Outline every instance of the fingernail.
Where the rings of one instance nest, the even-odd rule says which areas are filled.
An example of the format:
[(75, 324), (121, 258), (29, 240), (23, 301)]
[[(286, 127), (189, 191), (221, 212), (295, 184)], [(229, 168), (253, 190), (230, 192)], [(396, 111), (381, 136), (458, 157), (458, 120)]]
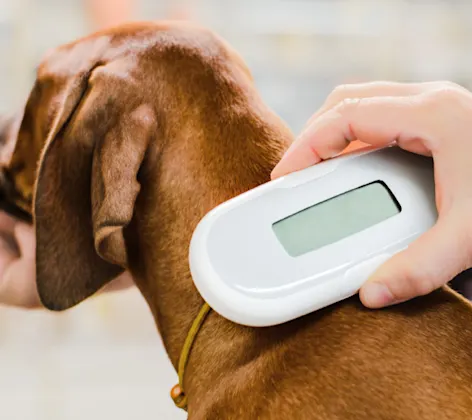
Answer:
[(394, 298), (391, 292), (386, 285), (378, 282), (369, 282), (363, 287), (362, 294), (362, 299), (365, 306), (372, 308), (379, 308), (384, 307), (390, 305), (394, 303)]
[(314, 124), (311, 124), (300, 135), (290, 146), (286, 151), (277, 165), (276, 165), (271, 174), (271, 179), (274, 179), (318, 163), (321, 159), (314, 151), (313, 149), (304, 153), (300, 153), (300, 143), (302, 143), (308, 138), (312, 136), (314, 128)]
[(283, 165), (284, 157), (282, 157), (282, 158), (279, 162), (273, 169), (270, 176), (271, 176), (272, 181), (273, 180), (280, 177), (281, 176), (285, 174), (280, 170), (281, 164), (282, 163)]
[(292, 144), (286, 151), (279, 162), (278, 163), (274, 168), (271, 173), (271, 179), (273, 179), (286, 175), (287, 172), (283, 168), (286, 161), (292, 152), (294, 148)]

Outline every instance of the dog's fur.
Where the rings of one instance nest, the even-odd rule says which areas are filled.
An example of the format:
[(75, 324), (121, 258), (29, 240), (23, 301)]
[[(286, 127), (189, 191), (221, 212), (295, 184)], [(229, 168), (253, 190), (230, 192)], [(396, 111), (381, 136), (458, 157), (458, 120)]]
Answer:
[[(93, 35), (55, 50), (42, 61), (17, 136), (13, 136), (14, 152), (3, 168), (8, 191), (17, 191), (9, 198), (22, 207), (34, 207), (37, 242), (37, 286), (43, 302), (50, 309), (63, 310), (83, 301), (124, 270), (129, 270), (150, 307), (172, 363), (176, 366), (187, 331), (203, 302), (192, 282), (187, 261), (189, 240), (198, 221), (215, 205), (269, 180), (270, 172), (292, 140), (292, 134), (262, 101), (241, 58), (217, 36), (206, 30), (178, 23), (143, 23), (123, 26)], [(356, 297), (278, 327), (253, 329), (235, 325), (212, 311), (197, 338), (185, 376), (190, 419), (311, 419), (315, 420), (357, 419), (362, 420), (471, 419), (472, 413), (472, 310), (467, 301), (445, 287), (429, 295), (385, 310), (366, 310)]]

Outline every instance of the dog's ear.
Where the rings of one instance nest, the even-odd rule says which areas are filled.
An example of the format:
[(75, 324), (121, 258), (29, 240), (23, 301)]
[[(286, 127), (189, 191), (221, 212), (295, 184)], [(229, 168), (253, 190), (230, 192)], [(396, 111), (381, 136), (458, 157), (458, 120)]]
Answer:
[(37, 240), (36, 265), (38, 290), (42, 303), (48, 308), (54, 310), (68, 309), (92, 295), (127, 267), (127, 254), (123, 234), (123, 230), (132, 219), (135, 200), (140, 189), (137, 176), (154, 128), (155, 118), (149, 107), (132, 100), (135, 87), (129, 86), (119, 77), (112, 77), (107, 70), (107, 65), (102, 64), (70, 78), (57, 89), (53, 73), (47, 88), (56, 93), (46, 95), (46, 104), (40, 101), (39, 106), (49, 107), (50, 124), (46, 133), (46, 142), (41, 158), (37, 176), (34, 200), (34, 211)]

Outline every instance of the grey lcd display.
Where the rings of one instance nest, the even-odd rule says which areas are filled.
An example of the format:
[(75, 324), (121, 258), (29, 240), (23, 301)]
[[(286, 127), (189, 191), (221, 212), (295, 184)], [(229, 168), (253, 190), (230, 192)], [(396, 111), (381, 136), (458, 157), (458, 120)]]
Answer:
[(347, 192), (310, 207), (273, 224), (273, 229), (278, 239), (289, 255), (295, 257), (302, 255), (338, 241), (373, 226), (399, 213), (401, 208), (391, 192), (383, 182), (375, 182)]

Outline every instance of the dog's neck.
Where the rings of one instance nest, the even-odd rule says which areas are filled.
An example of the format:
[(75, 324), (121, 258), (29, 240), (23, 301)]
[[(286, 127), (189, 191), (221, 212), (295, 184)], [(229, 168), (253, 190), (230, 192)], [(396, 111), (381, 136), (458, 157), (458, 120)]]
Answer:
[[(249, 111), (230, 116), (218, 115), (223, 124), (208, 124), (204, 130), (188, 129), (184, 126), (176, 138), (159, 154), (160, 169), (159, 173), (144, 170), (143, 176), (148, 176), (136, 205), (136, 217), (131, 230), (138, 233), (135, 239), (131, 234), (128, 240), (129, 248), (136, 250), (135, 255), (130, 254), (136, 282), (152, 311), (171, 361), (176, 367), (188, 331), (203, 302), (193, 284), (188, 265), (188, 246), (194, 229), (201, 218), (212, 208), (224, 201), (269, 180), (271, 171), (280, 158), (292, 139), (291, 133), (278, 118), (261, 105), (247, 107)], [(204, 372), (203, 365), (207, 366), (226, 353), (228, 363), (235, 363), (237, 359), (235, 343), (250, 340), (251, 330), (230, 323), (212, 312), (200, 332), (190, 358), (186, 380), (190, 385), (196, 376), (191, 373), (196, 367), (199, 371), (198, 381), (205, 381), (200, 372)], [(151, 152), (147, 164), (151, 169), (157, 160)], [(146, 193), (146, 188), (156, 188), (158, 184), (159, 194)], [(187, 134), (201, 132), (200, 136)], [(223, 364), (219, 364), (221, 369), (226, 369)], [(138, 244), (147, 250), (137, 248)], [(152, 201), (157, 196), (159, 201)]]

